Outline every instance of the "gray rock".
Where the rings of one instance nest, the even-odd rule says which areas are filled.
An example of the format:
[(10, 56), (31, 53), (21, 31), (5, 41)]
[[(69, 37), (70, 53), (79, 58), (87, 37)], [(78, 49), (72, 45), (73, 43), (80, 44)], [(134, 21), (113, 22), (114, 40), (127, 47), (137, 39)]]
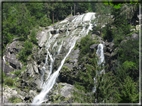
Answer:
[(9, 64), (11, 66), (15, 69), (21, 69), (22, 67), (21, 61), (20, 63), (16, 58), (17, 57), (13, 58), (12, 59), (12, 54), (10, 57), (6, 56), (6, 60)]
[(68, 98), (71, 97), (71, 93), (74, 87), (73, 86), (73, 85), (65, 83), (60, 84), (64, 87), (61, 88), (61, 95)]
[(137, 40), (139, 39), (139, 35), (134, 33), (135, 34), (132, 34), (131, 38)]
[(47, 32), (46, 30), (41, 32), (37, 35), (38, 43), (39, 47), (42, 47), (48, 38), (47, 35), (48, 37)]
[(7, 86), (6, 85), (3, 89), (3, 103), (10, 103), (9, 99), (13, 97), (19, 98), (22, 99), (23, 98), (22, 95), (19, 94), (16, 90), (16, 89), (11, 88)]
[(113, 49), (114, 47), (114, 43), (112, 41), (109, 46), (109, 47)]
[(109, 46), (109, 42), (105, 41), (105, 46), (108, 47)]
[(105, 53), (104, 54), (105, 58), (110, 58), (111, 56), (111, 54), (107, 52)]
[(17, 53), (21, 50), (22, 46), (22, 42), (17, 41), (13, 41), (11, 44), (7, 45), (5, 55), (4, 53), (5, 63), (7, 63), (7, 65), (9, 65), (14, 69), (21, 69), (22, 68), (22, 64), (16, 57)]
[(64, 66), (65, 66), (72, 70), (73, 68), (73, 64), (69, 63), (65, 63)]
[(28, 72), (30, 76), (34, 76), (34, 70), (32, 64), (28, 64), (27, 67), (27, 74)]
[(15, 70), (9, 65), (4, 62), (3, 63), (3, 69), (4, 73), (8, 74), (10, 72)]
[(39, 77), (34, 80), (35, 84), (35, 86), (36, 90), (40, 90), (41, 89), (40, 86), (41, 88), (41, 83), (42, 83)]
[(10, 54), (14, 53), (15, 54), (20, 51), (20, 50), (22, 47), (22, 42), (18, 41), (16, 41), (14, 40), (11, 44), (7, 45), (6, 50), (8, 52), (10, 52)]
[(76, 63), (78, 59), (79, 53), (80, 52), (79, 49), (75, 49), (77, 50), (73, 50), (70, 55), (69, 57), (71, 60), (72, 61), (75, 63)]
[(38, 68), (38, 67), (35, 61), (34, 60), (33, 67), (34, 71), (37, 75), (39, 73)]
[(91, 51), (92, 50), (97, 49), (98, 44), (94, 44), (90, 46)]

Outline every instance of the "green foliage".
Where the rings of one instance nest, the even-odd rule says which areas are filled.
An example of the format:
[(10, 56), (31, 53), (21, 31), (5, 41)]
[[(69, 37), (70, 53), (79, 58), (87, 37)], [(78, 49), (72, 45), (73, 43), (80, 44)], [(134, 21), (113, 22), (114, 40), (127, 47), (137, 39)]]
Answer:
[(109, 5), (116, 9), (118, 9), (122, 8), (122, 4), (130, 2), (128, 3), (132, 4), (138, 4), (138, 0), (125, 0), (121, 3), (119, 2), (115, 2), (115, 0), (105, 0), (104, 3), (105, 5)]
[(119, 56), (118, 59), (120, 63), (120, 66), (122, 66), (124, 71), (126, 71), (127, 74), (135, 81), (139, 80), (138, 79), (139, 73), (139, 59), (138, 61), (139, 55), (139, 42), (136, 40), (129, 40), (125, 42), (119, 46), (118, 53)]
[(9, 98), (9, 101), (12, 103), (21, 103), (23, 101), (21, 99), (16, 97), (17, 96), (11, 96), (13, 97)]
[(39, 24), (41, 27), (45, 27), (51, 24), (51, 19), (47, 18), (47, 16), (45, 15), (40, 19)]
[(12, 78), (8, 77), (9, 78), (5, 78), (4, 81), (4, 85), (13, 86), (14, 86), (14, 80)]
[(82, 57), (82, 56), (87, 54), (90, 50), (90, 48), (91, 44), (95, 43), (95, 39), (94, 41), (91, 37), (91, 34), (88, 34), (88, 35), (82, 38), (80, 42), (79, 49), (80, 47), (80, 51), (79, 59), (82, 59), (80, 57)]
[(17, 72), (16, 70), (14, 74), (17, 76), (19, 76), (21, 74), (21, 70), (17, 70)]
[(97, 61), (95, 52), (93, 53), (90, 52), (90, 45), (94, 43), (95, 43), (94, 40), (91, 39), (91, 35), (90, 34), (85, 37), (81, 39), (80, 44), (80, 46), (78, 43), (79, 49), (80, 47), (79, 63), (80, 64), (82, 65), (81, 69), (83, 70), (79, 70), (79, 71), (76, 78), (77, 78), (74, 85), (75, 85), (76, 90), (74, 90), (73, 95), (74, 95), (73, 98), (74, 102), (83, 103), (93, 103), (95, 101), (95, 97), (93, 92), (92, 94), (92, 89), (94, 86), (94, 76), (96, 76), (97, 65)]
[(36, 36), (37, 30), (35, 29), (33, 29), (30, 34), (30, 40), (32, 43), (37, 45), (37, 41)]
[(138, 98), (139, 94), (138, 93), (138, 88), (137, 90), (138, 87), (135, 82), (130, 78), (132, 77), (127, 76), (124, 81), (124, 82), (121, 83), (120, 81), (120, 86), (118, 87), (120, 87), (118, 95), (119, 100), (118, 98), (119, 103), (138, 103)]
[(32, 52), (32, 47), (33, 47), (32, 43), (27, 40), (28, 41), (25, 41), (23, 49), (19, 52), (18, 56), (19, 60), (20, 60), (24, 63), (26, 63), (28, 57)]
[(116, 80), (112, 72), (108, 72), (108, 73), (100, 75), (101, 76), (97, 76), (97, 86), (96, 84), (97, 88), (95, 95), (97, 100), (97, 102), (101, 103), (99, 102), (109, 103), (113, 103), (117, 102), (117, 99), (115, 97), (115, 93), (117, 92), (117, 88), (115, 87), (116, 85)]
[[(94, 94), (90, 92), (91, 93), (85, 92), (84, 93), (84, 89), (83, 86), (79, 86), (78, 84), (75, 84), (76, 88), (79, 88), (73, 91), (73, 99), (74, 103), (93, 103), (95, 100)], [(81, 89), (81, 87), (82, 87), (82, 88)]]
[(24, 69), (24, 68), (20, 70), (15, 70), (13, 73), (14, 75), (19, 76)]
[(137, 64), (131, 61), (127, 61), (127, 59), (123, 64), (124, 69), (126, 70), (133, 69), (137, 69), (136, 65)]

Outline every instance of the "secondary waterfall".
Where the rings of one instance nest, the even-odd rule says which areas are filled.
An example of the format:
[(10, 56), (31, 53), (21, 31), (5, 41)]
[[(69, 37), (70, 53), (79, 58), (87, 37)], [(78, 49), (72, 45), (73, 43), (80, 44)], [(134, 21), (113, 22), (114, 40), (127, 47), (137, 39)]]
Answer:
[[(43, 43), (40, 42), (41, 45), (44, 45), (46, 50), (47, 54), (45, 58), (45, 62), (42, 68), (41, 73), (41, 83), (42, 81), (41, 87), (42, 89), (40, 93), (36, 96), (34, 98), (32, 102), (32, 105), (38, 105), (42, 104), (46, 99), (47, 101), (49, 91), (51, 90), (56, 82), (56, 80), (59, 75), (59, 73), (66, 59), (72, 50), (74, 48), (77, 41), (79, 39), (85, 36), (89, 33), (90, 29), (91, 31), (93, 26), (91, 23), (91, 20), (95, 19), (95, 13), (91, 12), (90, 13), (86, 13), (81, 15), (73, 16), (72, 22), (71, 20), (70, 22), (68, 18), (67, 18), (59, 23), (55, 24), (54, 27), (49, 27), (49, 29), (44, 29), (46, 30), (41, 32), (42, 38), (43, 36), (48, 39), (40, 38), (45, 40), (44, 41)], [(59, 61), (58, 57), (62, 58), (61, 59), (59, 66), (55, 70), (54, 63), (55, 65), (56, 61)], [(83, 27), (77, 27), (81, 25)], [(56, 33), (53, 33), (54, 32)]]
[[(98, 66), (102, 66), (100, 65), (104, 66), (103, 62), (104, 64), (104, 54), (103, 47), (104, 47), (102, 43), (101, 42), (98, 46), (96, 53), (98, 57), (98, 62), (97, 60)], [(105, 74), (105, 70), (103, 69), (100, 71), (96, 70), (96, 74), (97, 72), (96, 77), (98, 76), (98, 75), (103, 73), (104, 72)], [(93, 92), (96, 92), (96, 88), (97, 80), (94, 76), (94, 82), (95, 86), (93, 88)]]

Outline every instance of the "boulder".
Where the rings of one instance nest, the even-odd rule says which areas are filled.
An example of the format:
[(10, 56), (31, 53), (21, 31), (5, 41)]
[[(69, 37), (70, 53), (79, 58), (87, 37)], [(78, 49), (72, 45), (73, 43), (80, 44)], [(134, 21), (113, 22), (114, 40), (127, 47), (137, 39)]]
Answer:
[(139, 35), (135, 33), (133, 34), (132, 34), (131, 38), (135, 40), (138, 40), (139, 39)]
[(37, 35), (38, 43), (39, 47), (42, 47), (48, 38), (47, 35), (48, 37), (47, 32), (46, 30), (41, 32)]
[(16, 57), (16, 56), (18, 53), (22, 48), (22, 43), (19, 41), (13, 41), (12, 43), (6, 46), (6, 52), (5, 52), (3, 57), (4, 61), (4, 63), (8, 63), (6, 64), (9, 65), (10, 68), (10, 66), (14, 69), (21, 69), (22, 68), (22, 64)]
[(28, 64), (27, 67), (27, 72), (29, 75), (30, 76), (34, 76), (34, 70), (32, 64)]
[(71, 93), (74, 88), (74, 86), (70, 84), (65, 83), (61, 83), (61, 84), (63, 87), (61, 89), (61, 96), (64, 96), (66, 98), (70, 98), (71, 97)]
[(22, 95), (19, 94), (16, 89), (8, 87), (9, 86), (5, 86), (3, 89), (3, 103), (11, 103), (11, 101), (9, 101), (9, 99), (14, 97), (17, 98), (21, 99), (22, 102), (22, 97), (23, 99)]
[(19, 52), (21, 50), (22, 46), (23, 43), (19, 41), (14, 40), (11, 44), (7, 45), (6, 50), (8, 52), (11, 54), (14, 53), (15, 54)]
[(94, 51), (94, 49), (97, 49), (98, 44), (94, 44), (90, 46), (91, 51)]
[(72, 64), (77, 65), (79, 54), (80, 50), (78, 49), (74, 50), (73, 50), (69, 56), (68, 58), (70, 63), (74, 63)]
[(11, 66), (15, 69), (21, 69), (22, 67), (22, 63), (17, 60), (16, 57), (15, 56), (14, 54), (13, 56), (14, 57), (15, 57), (15, 58), (11, 58), (13, 57), (12, 56), (12, 55), (8, 56), (7, 54), (6, 59), (6, 60), (9, 64)]
[(111, 57), (111, 54), (107, 52), (105, 53), (104, 54), (105, 58), (108, 59)]
[(33, 67), (34, 71), (37, 75), (39, 73), (37, 64), (34, 60)]
[(113, 49), (114, 49), (114, 43), (112, 42), (110, 42), (109, 47)]
[(4, 73), (8, 74), (10, 72), (15, 70), (11, 67), (11, 66), (4, 62), (3, 63), (3, 69)]

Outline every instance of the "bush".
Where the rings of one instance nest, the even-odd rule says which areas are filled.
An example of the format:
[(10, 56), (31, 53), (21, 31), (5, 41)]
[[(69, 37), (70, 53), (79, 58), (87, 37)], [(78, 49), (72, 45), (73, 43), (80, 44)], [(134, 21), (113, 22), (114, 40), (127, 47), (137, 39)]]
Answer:
[(30, 40), (32, 43), (37, 45), (36, 33), (36, 29), (33, 29), (31, 32), (30, 36)]
[(80, 55), (79, 59), (81, 59), (83, 55), (85, 55), (90, 51), (90, 47), (92, 43), (93, 45), (94, 41), (91, 37), (91, 34), (88, 34), (87, 36), (81, 39), (80, 44)]
[(17, 70), (13, 73), (17, 76), (19, 76), (20, 75), (22, 70)]
[(9, 101), (13, 103), (19, 103), (23, 101), (21, 99), (16, 97), (17, 96), (11, 96), (13, 97), (9, 98)]
[(14, 84), (14, 80), (11, 78), (5, 78), (4, 80), (4, 84), (9, 86), (13, 86)]
[(26, 42), (25, 40), (24, 47), (19, 53), (18, 56), (19, 60), (21, 60), (24, 64), (26, 62), (29, 55), (32, 54), (32, 50), (33, 44), (29, 41), (27, 40)]
[(47, 18), (46, 14), (45, 16), (44, 16), (40, 19), (39, 24), (41, 27), (45, 27), (51, 24), (52, 23), (51, 19)]

